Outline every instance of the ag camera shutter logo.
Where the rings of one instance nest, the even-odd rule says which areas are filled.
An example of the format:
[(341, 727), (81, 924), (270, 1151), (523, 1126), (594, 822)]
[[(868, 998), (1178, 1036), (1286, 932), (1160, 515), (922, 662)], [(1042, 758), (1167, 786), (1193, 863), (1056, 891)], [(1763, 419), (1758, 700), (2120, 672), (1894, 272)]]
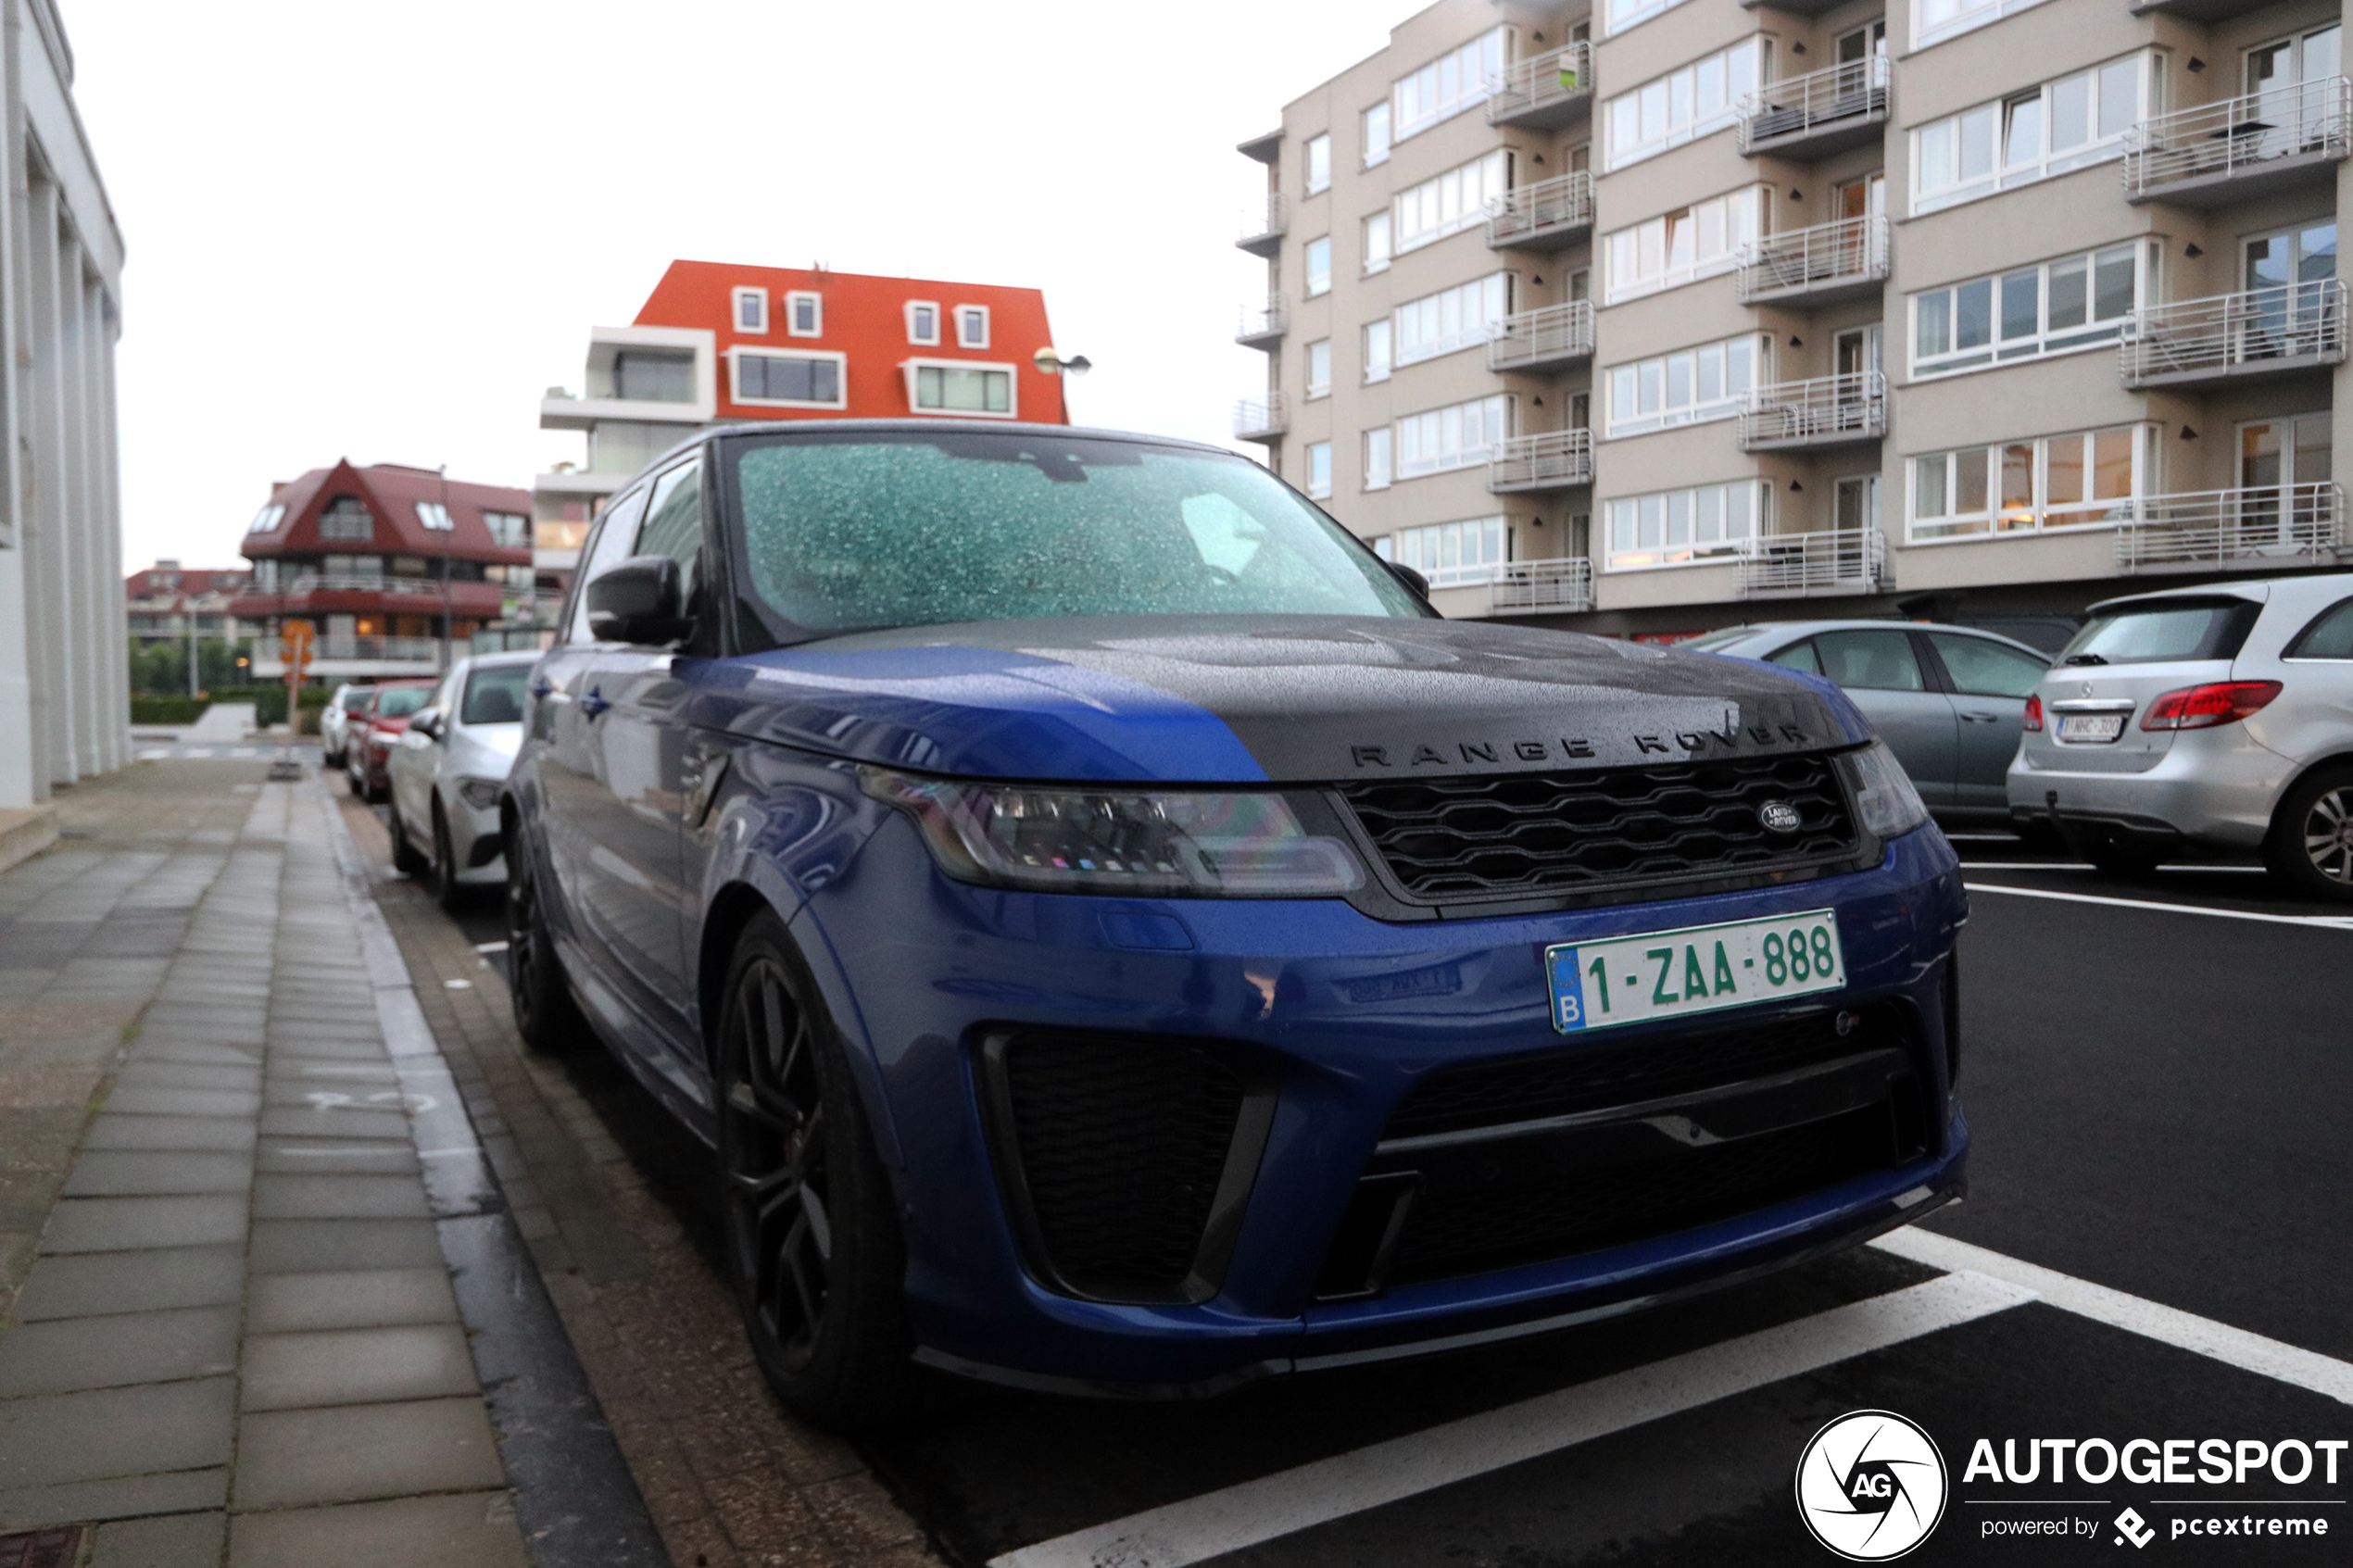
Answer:
[(1948, 1498), (1947, 1472), (1940, 1451), (1926, 1431), (1906, 1418), (1886, 1411), (1862, 1411), (1845, 1414), (1819, 1429), (1803, 1450), (1796, 1472), (1795, 1491), (1799, 1513), (1808, 1531), (1828, 1549), (1847, 1561), (1873, 1562), (1902, 1557), (1929, 1537), (1942, 1518)]

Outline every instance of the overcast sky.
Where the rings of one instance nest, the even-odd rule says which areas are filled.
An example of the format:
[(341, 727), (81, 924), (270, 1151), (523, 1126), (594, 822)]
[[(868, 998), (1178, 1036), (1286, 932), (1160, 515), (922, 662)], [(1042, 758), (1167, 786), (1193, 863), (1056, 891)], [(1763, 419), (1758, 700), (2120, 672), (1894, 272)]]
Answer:
[(1227, 441), (1231, 400), (1263, 388), (1263, 357), (1231, 344), (1237, 304), (1264, 287), (1263, 264), (1232, 248), (1239, 212), (1264, 178), (1233, 144), (1277, 123), (1280, 106), (1376, 48), (1416, 3), (1214, 0), (1148, 6), (1086, 0), (906, 0), (889, 6), (801, 0), (472, 0), (369, 6), (309, 0), (61, 0), (78, 66), (77, 97), (128, 246), (120, 374), (126, 568), (174, 555), (192, 566), (227, 566), (270, 485), (338, 458), (448, 467), (454, 477), (512, 485), (582, 450), (579, 434), (537, 430), (536, 403), (548, 385), (580, 388), (588, 328), (630, 321), (669, 259), (686, 257), (1042, 287), (1062, 351), (1087, 354), (1098, 368), (1072, 389), (1081, 421)]

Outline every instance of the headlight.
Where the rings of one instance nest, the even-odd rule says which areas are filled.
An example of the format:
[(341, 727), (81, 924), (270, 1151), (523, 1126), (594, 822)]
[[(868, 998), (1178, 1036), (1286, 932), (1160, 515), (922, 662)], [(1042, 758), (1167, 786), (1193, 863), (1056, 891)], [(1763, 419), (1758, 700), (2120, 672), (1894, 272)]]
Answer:
[(1363, 884), (1362, 870), (1347, 845), (1307, 833), (1281, 795), (982, 784), (917, 779), (870, 766), (860, 770), (865, 793), (911, 814), (943, 869), (960, 880), (1039, 891), (1165, 897), (1294, 897), (1340, 896)]
[(457, 787), (460, 798), (468, 805), (477, 809), (487, 809), (497, 806), (500, 786), (499, 781), (478, 778), (465, 778), (459, 781)]
[(1928, 820), (1927, 808), (1894, 754), (1881, 741), (1874, 741), (1865, 747), (1841, 755), (1836, 759), (1865, 829), (1884, 841), (1917, 829)]

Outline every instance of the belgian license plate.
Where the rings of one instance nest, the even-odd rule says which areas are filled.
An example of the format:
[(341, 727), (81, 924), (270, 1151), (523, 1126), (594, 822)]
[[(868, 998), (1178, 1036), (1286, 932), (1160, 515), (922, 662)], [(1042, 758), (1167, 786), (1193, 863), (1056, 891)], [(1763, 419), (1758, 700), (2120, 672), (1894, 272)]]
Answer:
[(2058, 719), (2057, 738), (2064, 742), (2113, 743), (2122, 733), (2126, 716), (2115, 714), (2100, 715), (2062, 715)]
[(1702, 1012), (1843, 988), (1846, 983), (1835, 913), (1825, 909), (1793, 915), (1696, 927), (1549, 947), (1545, 950), (1555, 1028), (1567, 1033)]

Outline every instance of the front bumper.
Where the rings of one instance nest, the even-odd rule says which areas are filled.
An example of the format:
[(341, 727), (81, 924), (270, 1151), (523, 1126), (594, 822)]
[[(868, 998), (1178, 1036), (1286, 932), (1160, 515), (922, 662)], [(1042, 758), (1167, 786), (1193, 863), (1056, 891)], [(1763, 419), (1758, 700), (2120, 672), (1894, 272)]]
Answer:
[(467, 804), (453, 787), (444, 793), (443, 805), (452, 842), (452, 853), (458, 868), (457, 881), (463, 886), (503, 885), (506, 879), (503, 835), (497, 806), (478, 809)]
[[(926, 1361), (1030, 1386), (1135, 1393), (1204, 1392), (1252, 1375), (1418, 1352), (1619, 1312), (1850, 1245), (1947, 1201), (1964, 1185), (1968, 1130), (1953, 1094), (1942, 985), (1964, 906), (1951, 847), (1931, 829), (1894, 841), (1876, 869), (1783, 888), (1540, 915), (1387, 924), (1332, 901), (1155, 901), (1026, 895), (964, 886), (939, 876), (907, 823), (893, 817), (794, 922), (840, 1024), (875, 1069), (884, 1149), (896, 1162), (909, 1248), (908, 1298)], [(1912, 1154), (1729, 1217), (1558, 1256), (1335, 1298), (1327, 1267), (1392, 1110), (1433, 1070), (1493, 1059), (1637, 1045), (1790, 1012), (1788, 1003), (1564, 1038), (1552, 1030), (1541, 955), (1547, 945), (1826, 908), (1837, 909), (1850, 986), (1809, 1005), (1884, 1009), (1912, 1031), (1924, 1125)], [(1010, 1030), (1088, 1031), (1205, 1041), (1271, 1091), (1263, 1137), (1223, 1266), (1204, 1295), (1142, 1304), (1081, 1299), (1042, 1285), (991, 1141), (985, 1044)]]
[(2007, 775), (2008, 799), (2014, 820), (2057, 818), (2061, 825), (2158, 844), (2183, 842), (2232, 849), (2258, 848), (2268, 833), (2273, 808), (2295, 772), (2293, 762), (2258, 743), (2242, 723), (2179, 733), (2156, 765), (2141, 772), (2091, 771), (2068, 768), (2067, 749), (2053, 746), (2022, 747)]

